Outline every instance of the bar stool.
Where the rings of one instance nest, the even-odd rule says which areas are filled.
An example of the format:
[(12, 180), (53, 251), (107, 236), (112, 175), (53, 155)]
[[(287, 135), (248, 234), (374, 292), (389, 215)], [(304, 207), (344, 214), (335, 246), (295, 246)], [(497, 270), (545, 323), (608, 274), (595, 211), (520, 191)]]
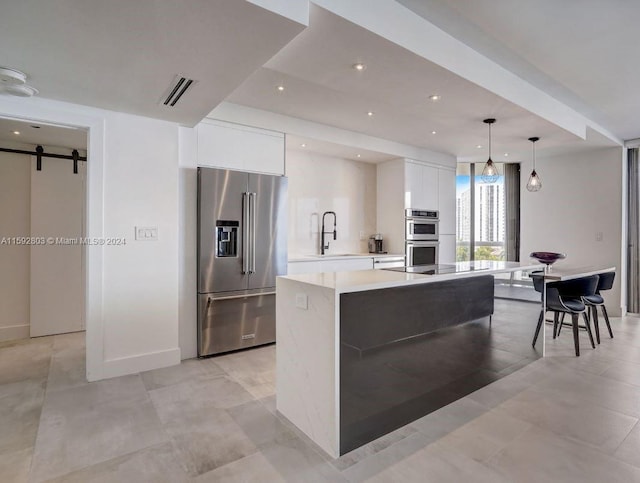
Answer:
[[(553, 311), (554, 315), (553, 338), (556, 339), (556, 329), (559, 323), (559, 314), (561, 313), (564, 318), (564, 311), (560, 312), (563, 308), (560, 302), (557, 288), (554, 286), (559, 282), (552, 282), (547, 284), (547, 303), (545, 311), (541, 310), (532, 345), (535, 346), (540, 330), (544, 321), (544, 313), (547, 311)], [(543, 271), (531, 272), (530, 276), (533, 281), (534, 289), (541, 294), (541, 302), (543, 298), (544, 282)]]
[(600, 344), (600, 339), (599, 324), (597, 310), (598, 306), (602, 308), (602, 312), (605, 320), (610, 337), (613, 338), (613, 334), (605, 305), (604, 304), (604, 300), (600, 293), (603, 290), (610, 290), (613, 285), (615, 277), (615, 272), (608, 272), (599, 275), (599, 279), (596, 291), (594, 295), (588, 295), (583, 297), (585, 304), (591, 309), (591, 313), (593, 317), (596, 339), (598, 344)]
[[(582, 297), (595, 294), (598, 282), (598, 275), (571, 280), (554, 282), (547, 284), (547, 303), (545, 309), (554, 312), (554, 339), (559, 333), (558, 327), (562, 324), (559, 320), (559, 314), (570, 314), (572, 318), (574, 341), (576, 356), (580, 356), (578, 332), (579, 327), (578, 320), (580, 314), (584, 316), (585, 326), (592, 346), (595, 350), (595, 345), (589, 322), (586, 313), (586, 306)], [(544, 289), (544, 279), (541, 273), (531, 273), (535, 290), (541, 293)], [(544, 318), (544, 310), (542, 308), (533, 340), (534, 347), (537, 340)]]

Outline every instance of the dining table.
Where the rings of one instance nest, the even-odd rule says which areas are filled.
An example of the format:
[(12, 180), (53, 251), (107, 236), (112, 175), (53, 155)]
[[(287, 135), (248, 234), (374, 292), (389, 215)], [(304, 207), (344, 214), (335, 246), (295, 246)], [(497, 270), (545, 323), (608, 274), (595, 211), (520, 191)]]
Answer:
[[(557, 265), (545, 265), (544, 274), (543, 278), (544, 282), (542, 296), (542, 309), (546, 315), (547, 295), (547, 284), (554, 282), (571, 280), (609, 272), (616, 272), (616, 266), (604, 266), (606, 265), (597, 266), (593, 265), (589, 266), (572, 266), (561, 263)], [(547, 323), (542, 323), (541, 332), (537, 338), (534, 348), (543, 358), (545, 355), (546, 327)]]

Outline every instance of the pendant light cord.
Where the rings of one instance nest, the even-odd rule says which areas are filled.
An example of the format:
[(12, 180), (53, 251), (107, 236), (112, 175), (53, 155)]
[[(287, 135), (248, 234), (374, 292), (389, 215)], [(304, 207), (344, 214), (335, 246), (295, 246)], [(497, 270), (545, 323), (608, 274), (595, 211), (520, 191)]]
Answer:
[(533, 144), (533, 169), (535, 172), (536, 168), (536, 145), (535, 141), (530, 144)]
[(533, 165), (533, 171), (535, 171), (536, 161), (536, 151), (535, 146), (536, 142), (541, 138), (538, 137), (532, 137), (528, 139), (532, 144), (532, 153), (533, 161), (532, 159)]
[(491, 142), (491, 123), (488, 124), (489, 128), (489, 160), (491, 160), (491, 153), (492, 147)]

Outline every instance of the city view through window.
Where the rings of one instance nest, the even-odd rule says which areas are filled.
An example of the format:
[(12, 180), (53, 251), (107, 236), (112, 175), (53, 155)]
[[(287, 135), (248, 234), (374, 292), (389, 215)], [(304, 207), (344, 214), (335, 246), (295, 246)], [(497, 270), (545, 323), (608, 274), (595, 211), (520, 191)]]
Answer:
[[(505, 193), (504, 176), (500, 176), (495, 183), (484, 183), (480, 175), (484, 164), (459, 163), (456, 178), (456, 257), (457, 261), (482, 260), (505, 260), (505, 226), (506, 222), (505, 209)], [(504, 166), (500, 163), (496, 163), (500, 173), (504, 173)], [(473, 255), (471, 252), (473, 246)]]

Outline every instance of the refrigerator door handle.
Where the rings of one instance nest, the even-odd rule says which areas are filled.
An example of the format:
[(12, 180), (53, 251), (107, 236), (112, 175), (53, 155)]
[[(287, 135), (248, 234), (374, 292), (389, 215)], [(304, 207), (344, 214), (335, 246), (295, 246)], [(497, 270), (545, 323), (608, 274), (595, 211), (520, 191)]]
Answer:
[(207, 299), (207, 304), (206, 308), (207, 312), (212, 303), (227, 300), (241, 299), (248, 298), (263, 296), (268, 296), (275, 295), (277, 292), (261, 292), (259, 293), (251, 294), (247, 294), (228, 296), (219, 297), (215, 298), (210, 296)]
[(257, 194), (253, 192), (249, 193), (250, 205), (250, 212), (251, 234), (250, 260), (249, 273), (253, 274), (256, 270), (256, 202)]
[(249, 239), (250, 235), (249, 230), (249, 202), (248, 197), (249, 193), (245, 192), (242, 195), (242, 208), (243, 212), (242, 225), (242, 274), (246, 274), (249, 273)]

